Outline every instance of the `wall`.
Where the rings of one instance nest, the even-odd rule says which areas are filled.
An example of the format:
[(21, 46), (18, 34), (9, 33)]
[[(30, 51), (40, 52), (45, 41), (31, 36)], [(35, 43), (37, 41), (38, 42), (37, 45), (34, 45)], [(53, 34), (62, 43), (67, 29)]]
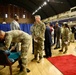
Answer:
[[(13, 20), (13, 16), (16, 14), (19, 15), (20, 19), (19, 18), (19, 23), (33, 23), (34, 21), (34, 17), (31, 15), (32, 14), (25, 9), (14, 5), (9, 5), (11, 4), (7, 5), (0, 5), (0, 23), (4, 22), (2, 21), (7, 21), (5, 22), (9, 23)], [(5, 14), (9, 15), (8, 16), (8, 18), (5, 18)], [(23, 18), (23, 15), (25, 15), (25, 18)]]
[[(35, 21), (32, 19), (27, 19), (29, 18), (25, 19), (21, 18), (19, 19), (19, 23), (33, 23)], [(0, 23), (1, 23), (5, 20), (6, 23), (12, 23), (10, 22), (14, 19), (12, 18), (6, 18), (8, 19), (4, 18), (6, 19), (0, 18)]]

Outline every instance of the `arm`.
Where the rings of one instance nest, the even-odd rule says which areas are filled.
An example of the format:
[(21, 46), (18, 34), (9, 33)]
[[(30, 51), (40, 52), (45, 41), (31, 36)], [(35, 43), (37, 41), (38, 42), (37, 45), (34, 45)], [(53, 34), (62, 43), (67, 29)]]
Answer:
[(10, 46), (12, 39), (11, 35), (9, 33), (5, 38), (5, 50), (8, 50)]
[(65, 41), (68, 41), (69, 39), (69, 29), (67, 27), (65, 30)]
[(15, 50), (15, 46), (12, 46), (10, 50), (10, 51)]

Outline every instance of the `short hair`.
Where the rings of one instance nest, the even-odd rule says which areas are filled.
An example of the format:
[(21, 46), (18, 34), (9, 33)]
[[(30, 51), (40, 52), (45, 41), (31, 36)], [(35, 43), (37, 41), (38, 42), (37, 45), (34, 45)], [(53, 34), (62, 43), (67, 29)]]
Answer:
[(41, 19), (40, 15), (35, 15), (35, 19), (38, 17)]
[(69, 27), (68, 24), (64, 24), (66, 25), (64, 26), (68, 28)]
[(18, 15), (16, 13), (14, 16), (14, 19), (17, 18)]

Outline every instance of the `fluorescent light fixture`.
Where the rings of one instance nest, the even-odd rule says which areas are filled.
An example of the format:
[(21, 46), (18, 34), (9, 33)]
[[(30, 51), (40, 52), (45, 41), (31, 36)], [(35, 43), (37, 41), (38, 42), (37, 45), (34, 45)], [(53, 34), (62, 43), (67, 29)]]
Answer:
[(41, 5), (38, 9), (39, 11), (41, 9)]
[(34, 15), (36, 13), (34, 12), (31, 14)]
[(39, 10), (34, 11), (37, 12)]
[(31, 14), (33, 15), (40, 10), (43, 6), (47, 5), (47, 4), (46, 0), (41, 6), (38, 6), (40, 7)]
[(41, 6), (38, 8), (41, 9)]
[(47, 2), (44, 2), (43, 5), (47, 5)]

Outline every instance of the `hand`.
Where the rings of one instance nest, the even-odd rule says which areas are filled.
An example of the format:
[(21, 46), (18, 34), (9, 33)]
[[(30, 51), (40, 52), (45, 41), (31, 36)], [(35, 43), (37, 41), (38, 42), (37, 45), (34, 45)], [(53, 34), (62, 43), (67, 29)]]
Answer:
[(35, 42), (39, 42), (35, 39), (34, 40)]
[(67, 46), (68, 42), (67, 41), (63, 43), (65, 43)]
[(10, 50), (15, 50), (15, 46), (12, 46)]

